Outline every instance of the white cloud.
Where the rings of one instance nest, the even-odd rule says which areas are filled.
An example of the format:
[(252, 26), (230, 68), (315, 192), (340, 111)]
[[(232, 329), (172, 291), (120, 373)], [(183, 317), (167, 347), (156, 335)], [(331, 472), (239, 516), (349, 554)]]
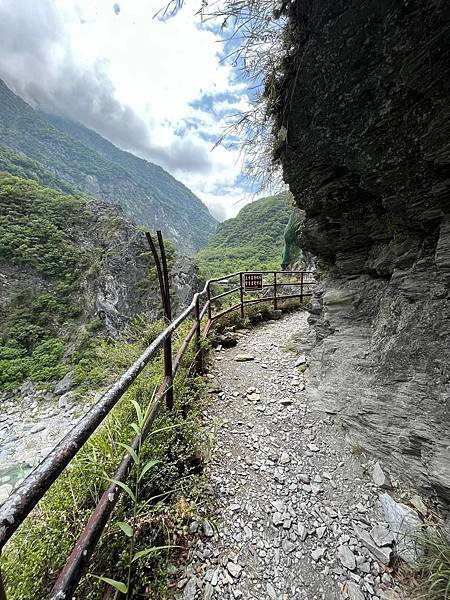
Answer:
[(203, 197), (205, 202), (208, 206), (211, 213), (214, 217), (220, 221), (234, 217), (245, 205), (255, 200), (255, 197), (241, 188), (225, 187), (220, 194), (219, 190), (214, 193), (203, 192)]
[(240, 173), (239, 152), (236, 147), (219, 146), (212, 152), (213, 139), (220, 137), (226, 116), (249, 106), (245, 88), (230, 66), (222, 62), (222, 47), (218, 34), (200, 24), (195, 14), (195, 3), (189, 3), (172, 18), (162, 20), (152, 18), (165, 0), (125, 0), (116, 3), (108, 0), (0, 0), (0, 74), (16, 91), (28, 100), (81, 121), (122, 147), (160, 164), (181, 180), (218, 213), (233, 215), (242, 207), (235, 202), (247, 194), (238, 178)]

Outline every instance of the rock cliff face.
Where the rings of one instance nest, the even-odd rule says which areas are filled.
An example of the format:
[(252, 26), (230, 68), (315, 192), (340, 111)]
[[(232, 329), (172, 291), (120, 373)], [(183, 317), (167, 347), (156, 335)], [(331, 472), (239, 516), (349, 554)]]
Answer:
[[(70, 241), (77, 246), (90, 261), (84, 273), (80, 277), (74, 302), (79, 309), (78, 324), (83, 327), (88, 322), (97, 321), (102, 332), (114, 338), (118, 338), (132, 318), (138, 316), (145, 316), (151, 321), (161, 318), (162, 308), (158, 283), (152, 258), (143, 234), (117, 209), (98, 201), (88, 202), (84, 215), (84, 220), (75, 225), (71, 223), (68, 227)], [(29, 295), (36, 296), (43, 293), (52, 293), (57, 285), (61, 283), (58, 278), (52, 279), (44, 276), (28, 265), (16, 264), (9, 260), (0, 259), (0, 313), (8, 315), (11, 302), (25, 292)], [(172, 313), (177, 316), (189, 303), (200, 285), (196, 268), (190, 258), (181, 256), (170, 260), (170, 280), (172, 291)]]
[[(86, 249), (90, 250), (97, 260), (98, 265), (95, 274), (85, 279), (81, 299), (87, 319), (98, 319), (102, 320), (107, 333), (113, 337), (117, 337), (131, 318), (137, 315), (145, 315), (151, 320), (161, 319), (162, 311), (159, 288), (153, 261), (142, 232), (138, 230), (115, 209), (100, 202), (95, 202), (88, 221), (75, 234), (79, 236), (78, 243)], [(177, 316), (191, 301), (193, 294), (198, 290), (199, 284), (198, 274), (190, 258), (181, 256), (171, 261), (169, 277), (172, 291), (172, 313)], [(150, 275), (150, 265), (153, 271)]]
[[(78, 384), (87, 378), (84, 368), (90, 361), (85, 356), (105, 338), (121, 338), (136, 335), (136, 323), (150, 323), (163, 316), (156, 270), (144, 234), (116, 208), (99, 201), (90, 201), (83, 197), (62, 194), (49, 188), (45, 188), (32, 181), (0, 173), (0, 390), (15, 395), (15, 391), (28, 378), (35, 383), (49, 382), (53, 385), (70, 370), (78, 370)], [(172, 246), (167, 246), (173, 296), (173, 314), (177, 315), (191, 299), (198, 286), (197, 271), (188, 257), (175, 258)]]
[(300, 0), (291, 5), (289, 50), (279, 88), (280, 104), (275, 107), (277, 126), (287, 128), (287, 140), (278, 151), (290, 189), (306, 215), (300, 235), (300, 246), (318, 256), (322, 275), (312, 306), (311, 322), (315, 325), (315, 339), (311, 354), (311, 393), (317, 407), (340, 416), (344, 429), (364, 448), (385, 459), (397, 473), (449, 500), (450, 496), (449, 410), (449, 326), (448, 293), (450, 279), (449, 120), (450, 43), (449, 6), (445, 0), (369, 0), (354, 3), (349, 0)]

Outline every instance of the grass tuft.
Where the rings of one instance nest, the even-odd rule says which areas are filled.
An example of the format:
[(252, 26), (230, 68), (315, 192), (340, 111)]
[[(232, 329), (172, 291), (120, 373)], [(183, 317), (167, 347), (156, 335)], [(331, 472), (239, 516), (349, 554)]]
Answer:
[(450, 600), (450, 545), (443, 532), (433, 527), (427, 527), (421, 536), (421, 542), (425, 549), (425, 555), (419, 567), (419, 571), (418, 575), (419, 583), (418, 600)]
[[(56, 576), (62, 567), (85, 523), (124, 453), (124, 446), (136, 435), (132, 423), (135, 418), (136, 404), (144, 411), (161, 380), (162, 358), (160, 354), (151, 361), (104, 422), (80, 451), (8, 543), (2, 554), (2, 570), (9, 600), (30, 600), (47, 597)], [(153, 432), (142, 446), (139, 454), (141, 462), (158, 461), (158, 466), (146, 472), (140, 483), (140, 513), (131, 520), (135, 529), (134, 550), (140, 552), (156, 547), (165, 547), (163, 551), (146, 554), (133, 564), (133, 573), (128, 585), (132, 597), (164, 597), (168, 583), (167, 564), (176, 552), (166, 546), (184, 546), (187, 535), (189, 519), (203, 500), (202, 466), (199, 462), (200, 451), (206, 441), (199, 425), (199, 404), (204, 384), (193, 372), (194, 348), (189, 348), (175, 380), (175, 410), (171, 413), (162, 409), (154, 425)], [(90, 572), (81, 581), (76, 597), (91, 600), (101, 598), (105, 583), (104, 577), (121, 582), (126, 581), (129, 563), (129, 543), (117, 523), (129, 523), (135, 505), (126, 494), (122, 494), (110, 522), (104, 531), (90, 563)], [(86, 380), (91, 382), (90, 368), (103, 374), (104, 383), (115, 380), (142, 351), (144, 346), (155, 336), (162, 324), (154, 323), (140, 330), (138, 341), (103, 343), (92, 349), (92, 359), (83, 367)], [(191, 325), (187, 322), (173, 336), (174, 350), (178, 347)]]

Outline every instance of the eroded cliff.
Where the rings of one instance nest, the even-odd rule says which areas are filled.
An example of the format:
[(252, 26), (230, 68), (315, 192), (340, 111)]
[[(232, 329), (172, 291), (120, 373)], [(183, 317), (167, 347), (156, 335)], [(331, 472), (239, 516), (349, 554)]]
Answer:
[(301, 0), (292, 4), (283, 79), (278, 82), (278, 103), (274, 108), (278, 129), (285, 128), (288, 135), (276, 152), (283, 165), (285, 179), (306, 216), (300, 235), (300, 246), (318, 256), (321, 267), (320, 284), (312, 303), (311, 321), (315, 326), (315, 339), (311, 354), (311, 392), (317, 407), (339, 415), (345, 431), (364, 448), (384, 458), (398, 474), (418, 485), (435, 490), (441, 498), (450, 499), (449, 409), (448, 404), (449, 325), (448, 292), (450, 277), (449, 125), (450, 35), (448, 3), (442, 0), (400, 1)]
[[(28, 180), (0, 173), (0, 389), (15, 397), (18, 386), (28, 379), (40, 384), (54, 384), (68, 372), (86, 364), (86, 355), (104, 340), (111, 338), (121, 339), (135, 322), (150, 323), (162, 318), (162, 310), (156, 270), (144, 234), (115, 207), (83, 197), (66, 195)], [(168, 258), (173, 296), (173, 313), (178, 314), (191, 300), (199, 285), (196, 269), (189, 257), (176, 258), (172, 246), (168, 246)], [(78, 378), (80, 383), (88, 377), (82, 367)]]

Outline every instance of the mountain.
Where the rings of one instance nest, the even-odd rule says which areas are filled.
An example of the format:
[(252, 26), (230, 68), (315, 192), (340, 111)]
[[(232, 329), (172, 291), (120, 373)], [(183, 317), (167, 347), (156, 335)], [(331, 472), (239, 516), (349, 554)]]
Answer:
[[(39, 385), (57, 380), (70, 371), (80, 383), (87, 380), (85, 369), (89, 355), (89, 339), (96, 337), (119, 337), (126, 327), (138, 316), (148, 321), (159, 319), (161, 311), (157, 278), (144, 234), (114, 206), (82, 196), (67, 195), (28, 180), (0, 172), (0, 392), (14, 389), (26, 378)], [(197, 283), (193, 269), (189, 271), (186, 258), (175, 259), (173, 246), (168, 245), (168, 257), (174, 296), (174, 311), (181, 310), (186, 295), (191, 296)], [(182, 295), (176, 282), (183, 278)]]
[(215, 229), (216, 222), (204, 204), (185, 186), (160, 167), (119, 149), (96, 133), (74, 122), (37, 111), (17, 96), (0, 79), (0, 169), (32, 178), (45, 185), (49, 185), (63, 191), (75, 190), (121, 207), (126, 215), (138, 224), (150, 229), (161, 229), (166, 236), (173, 241), (179, 251), (191, 255), (204, 246)]
[(36, 181), (45, 187), (49, 187), (62, 192), (70, 194), (77, 194), (76, 188), (63, 180), (54, 175), (47, 170), (39, 163), (31, 159), (24, 154), (5, 147), (0, 146), (0, 172), (3, 171), (15, 176)]
[(240, 270), (272, 270), (279, 269), (282, 261), (284, 244), (284, 233), (294, 210), (286, 193), (257, 200), (243, 207), (236, 217), (219, 224), (216, 231), (206, 246), (198, 253), (196, 260), (203, 276), (210, 277), (217, 276)]

